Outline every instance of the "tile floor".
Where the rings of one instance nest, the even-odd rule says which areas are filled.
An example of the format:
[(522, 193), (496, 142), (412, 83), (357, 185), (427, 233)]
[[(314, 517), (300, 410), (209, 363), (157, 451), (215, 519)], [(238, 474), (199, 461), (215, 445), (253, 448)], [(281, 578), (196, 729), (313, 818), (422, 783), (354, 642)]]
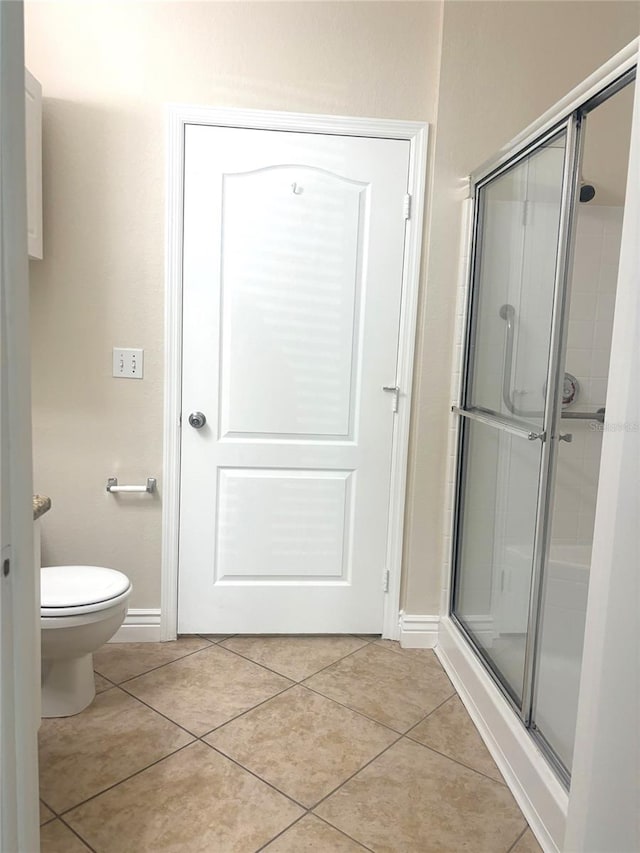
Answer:
[(183, 638), (174, 643), (106, 645), (95, 656), (97, 698), (87, 711), (72, 718), (44, 720), (41, 729), (42, 853), (161, 853), (258, 853), (363, 853), (449, 853), (539, 853), (539, 847), (433, 651), (403, 651), (397, 644), (369, 637), (225, 637), (209, 635)]

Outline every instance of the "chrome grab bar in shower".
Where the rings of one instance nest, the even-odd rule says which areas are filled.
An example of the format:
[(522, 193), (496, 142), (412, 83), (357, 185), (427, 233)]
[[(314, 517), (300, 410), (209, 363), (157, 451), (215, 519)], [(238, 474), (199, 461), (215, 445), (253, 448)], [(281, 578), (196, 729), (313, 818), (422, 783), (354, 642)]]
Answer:
[(605, 409), (601, 408), (594, 412), (572, 411), (564, 411), (560, 414), (562, 419), (569, 419), (582, 420), (597, 421), (603, 423), (605, 419)]
[[(506, 331), (505, 360), (503, 374), (502, 394), (505, 405), (510, 412), (518, 417), (531, 418), (542, 418), (544, 414), (542, 411), (537, 412), (521, 410), (517, 408), (511, 398), (511, 382), (513, 370), (514, 328), (515, 308), (510, 304), (506, 303), (499, 308), (499, 316), (506, 321)], [(586, 420), (604, 422), (605, 416), (605, 408), (599, 408), (596, 413), (562, 410), (560, 419)]]
[(503, 377), (502, 392), (503, 400), (509, 412), (519, 417), (530, 418), (541, 418), (545, 415), (543, 411), (531, 411), (521, 410), (517, 408), (511, 397), (511, 384), (513, 368), (514, 328), (515, 308), (511, 304), (505, 303), (499, 310), (499, 316), (506, 321), (506, 329), (505, 362), (503, 372)]

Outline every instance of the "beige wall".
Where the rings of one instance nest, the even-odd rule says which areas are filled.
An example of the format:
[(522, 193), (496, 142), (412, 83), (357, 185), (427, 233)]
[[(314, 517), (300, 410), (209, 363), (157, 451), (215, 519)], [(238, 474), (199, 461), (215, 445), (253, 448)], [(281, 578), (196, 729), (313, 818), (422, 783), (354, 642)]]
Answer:
[[(172, 102), (435, 121), (441, 18), (440, 3), (382, 3), (26, 2), (26, 64), (44, 86), (45, 260), (31, 263), (35, 489), (52, 496), (53, 510), (43, 519), (44, 560), (49, 563), (98, 563), (123, 569), (134, 582), (133, 607), (154, 608), (160, 603), (161, 497), (106, 495), (106, 477), (116, 475), (124, 482), (142, 482), (146, 476), (157, 476), (162, 490), (164, 128), (163, 104)], [(111, 379), (112, 346), (139, 346), (145, 348), (145, 379), (141, 382)]]
[(442, 50), (427, 283), (416, 360), (417, 367), (405, 551), (405, 598), (407, 612), (428, 614), (439, 612), (443, 562), (442, 531), (444, 517), (453, 323), (456, 291), (461, 205), (456, 193), (461, 177), (465, 176), (639, 33), (639, 4), (634, 2), (445, 2)]

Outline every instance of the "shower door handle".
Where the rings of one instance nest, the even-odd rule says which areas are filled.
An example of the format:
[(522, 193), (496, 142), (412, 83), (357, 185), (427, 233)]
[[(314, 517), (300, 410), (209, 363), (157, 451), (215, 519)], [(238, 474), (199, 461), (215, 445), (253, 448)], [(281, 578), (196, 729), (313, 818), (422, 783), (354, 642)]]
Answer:
[(479, 411), (460, 408), (459, 406), (452, 406), (450, 411), (459, 416), (471, 420), (476, 421), (491, 427), (531, 441), (539, 440), (543, 442), (547, 439), (547, 431), (534, 432), (504, 420), (491, 414)]

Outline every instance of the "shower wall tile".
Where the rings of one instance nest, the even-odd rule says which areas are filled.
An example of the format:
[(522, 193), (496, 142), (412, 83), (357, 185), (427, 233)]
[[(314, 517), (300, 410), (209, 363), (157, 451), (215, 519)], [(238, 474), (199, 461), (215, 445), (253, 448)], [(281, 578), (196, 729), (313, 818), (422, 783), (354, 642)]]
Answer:
[(615, 304), (615, 292), (611, 293), (607, 292), (599, 292), (597, 296), (596, 321), (612, 324), (613, 320)]
[(569, 353), (567, 360), (567, 369), (577, 377), (584, 377), (592, 375), (592, 369), (593, 351), (591, 347), (583, 348), (576, 347), (571, 349), (569, 365)]
[(606, 379), (609, 371), (610, 349), (595, 349), (590, 353), (591, 357), (589, 368), (585, 372), (585, 376), (588, 372), (593, 379), (602, 378)]
[[(594, 332), (594, 319), (586, 320), (574, 320), (570, 314), (568, 339), (571, 348), (582, 349), (592, 348)], [(567, 352), (567, 363), (568, 361), (569, 352)]]
[(598, 304), (599, 296), (596, 292), (576, 292), (571, 299), (571, 321), (581, 320), (592, 321)]
[[(573, 409), (592, 411), (605, 405), (622, 224), (622, 208), (589, 205), (580, 207), (577, 225), (575, 258), (570, 307), (566, 370), (577, 377), (581, 388)], [(571, 432), (573, 442), (560, 444), (554, 508), (553, 544), (574, 545), (591, 545), (593, 531), (602, 436), (595, 422), (565, 420), (562, 425), (563, 432)]]

